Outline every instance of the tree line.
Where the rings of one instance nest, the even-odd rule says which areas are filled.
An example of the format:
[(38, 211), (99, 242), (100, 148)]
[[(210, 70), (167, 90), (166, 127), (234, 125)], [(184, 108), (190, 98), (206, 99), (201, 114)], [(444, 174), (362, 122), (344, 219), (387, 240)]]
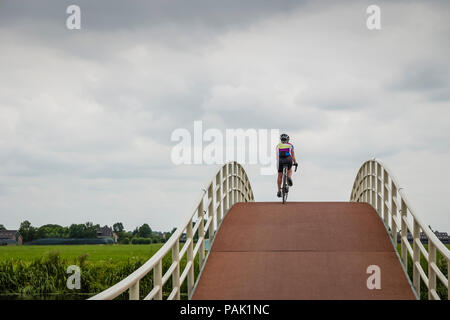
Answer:
[(175, 232), (176, 228), (173, 228), (171, 232), (163, 232), (153, 231), (148, 224), (144, 223), (141, 227), (137, 227), (132, 231), (126, 231), (123, 226), (122, 222), (118, 222), (113, 225), (113, 231), (118, 235), (118, 239), (119, 243), (126, 244), (132, 243), (133, 244), (140, 244), (159, 243), (164, 242)]
[[(89, 222), (82, 224), (72, 224), (68, 227), (55, 224), (48, 224), (38, 227), (34, 227), (27, 219), (21, 223), (18, 231), (22, 236), (24, 242), (28, 242), (39, 239), (50, 238), (71, 238), (80, 239), (97, 238), (98, 232), (100, 225)], [(172, 234), (175, 230), (175, 228), (170, 232), (165, 232), (153, 231), (147, 223), (135, 228), (133, 231), (128, 231), (123, 227), (123, 223), (117, 222), (112, 227), (113, 231), (117, 234), (119, 243), (128, 244), (128, 243), (137, 244), (144, 244), (165, 242)], [(0, 230), (6, 230), (5, 226), (0, 223)]]

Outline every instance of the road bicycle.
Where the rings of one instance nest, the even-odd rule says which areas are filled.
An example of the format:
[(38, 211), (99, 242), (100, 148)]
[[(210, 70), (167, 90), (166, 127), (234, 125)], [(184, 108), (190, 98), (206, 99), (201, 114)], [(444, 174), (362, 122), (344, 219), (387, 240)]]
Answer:
[[(281, 189), (282, 195), (282, 202), (283, 204), (287, 202), (288, 193), (289, 191), (289, 187), (287, 182), (288, 174), (288, 165), (283, 165), (282, 185), (282, 191)], [(295, 166), (295, 172), (296, 172), (298, 167), (298, 163), (292, 165)]]

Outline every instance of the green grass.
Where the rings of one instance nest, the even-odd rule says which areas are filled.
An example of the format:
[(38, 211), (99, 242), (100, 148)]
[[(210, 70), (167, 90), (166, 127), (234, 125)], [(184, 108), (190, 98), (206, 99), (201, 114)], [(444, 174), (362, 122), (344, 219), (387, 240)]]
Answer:
[(110, 262), (114, 263), (129, 259), (146, 260), (150, 258), (155, 252), (161, 248), (163, 244), (159, 243), (160, 244), (138, 245), (71, 245), (25, 246), (0, 246), (0, 261), (13, 260), (20, 260), (27, 262), (34, 260), (47, 254), (56, 251), (60, 253), (60, 257), (69, 261), (73, 261), (80, 256), (86, 254), (88, 255), (88, 261), (93, 263)]
[[(0, 300), (7, 299), (85, 299), (110, 287), (126, 277), (138, 268), (161, 248), (163, 244), (150, 244), (148, 245), (72, 245), (50, 246), (18, 246), (0, 247)], [(67, 274), (66, 270), (68, 266), (74, 264), (79, 265), (82, 271), (80, 290), (68, 290), (66, 286)], [(140, 280), (140, 294), (142, 299), (153, 287), (153, 271)], [(163, 274), (168, 270), (172, 262), (170, 250), (162, 261)], [(163, 296), (167, 297), (172, 290), (170, 277), (163, 289)], [(185, 280), (180, 290), (182, 299), (187, 299), (187, 284)], [(196, 277), (199, 271), (198, 257), (198, 252), (194, 261)], [(180, 262), (180, 273), (186, 265), (186, 253)], [(117, 299), (128, 299), (128, 293), (123, 293)], [(185, 244), (181, 243), (180, 248)]]

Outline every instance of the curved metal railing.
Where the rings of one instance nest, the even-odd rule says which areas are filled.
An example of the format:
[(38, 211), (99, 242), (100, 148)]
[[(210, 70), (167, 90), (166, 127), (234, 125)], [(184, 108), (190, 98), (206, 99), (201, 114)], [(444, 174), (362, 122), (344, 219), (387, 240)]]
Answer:
[[(187, 218), (185, 222), (180, 225), (168, 240), (149, 260), (127, 277), (108, 289), (90, 298), (90, 300), (104, 300), (113, 299), (128, 290), (130, 300), (140, 300), (139, 281), (153, 270), (153, 289), (145, 296), (144, 300), (162, 300), (163, 294), (163, 287), (170, 278), (172, 279), (172, 289), (167, 300), (180, 299), (181, 286), (187, 279), (187, 288), (188, 298), (192, 296), (196, 280), (194, 270), (194, 260), (198, 253), (199, 263), (199, 269), (202, 270), (207, 258), (205, 249), (206, 235), (208, 235), (209, 244), (211, 244), (222, 221), (229, 209), (237, 202), (247, 202), (254, 201), (254, 197), (248, 177), (242, 166), (236, 162), (231, 162), (223, 165), (217, 172), (214, 178), (203, 190), (202, 194), (193, 211)], [(171, 252), (172, 262), (167, 271), (162, 275), (162, 259)], [(180, 275), (180, 261), (187, 254), (187, 262)], [(180, 240), (185, 235), (187, 239), (180, 251)], [(198, 236), (197, 241), (193, 240)]]
[[(390, 170), (379, 160), (374, 158), (363, 163), (356, 176), (351, 194), (350, 201), (368, 203), (375, 209), (382, 220), (391, 238), (395, 249), (397, 249), (397, 232), (400, 232), (400, 262), (408, 275), (408, 254), (412, 260), (412, 283), (416, 296), (420, 299), (420, 284), (422, 279), (428, 290), (428, 300), (440, 299), (437, 290), (437, 278), (447, 289), (447, 297), (450, 301), (449, 279), (450, 259), (450, 251), (422, 221), (413, 209), (407, 199), (405, 194)], [(421, 230), (428, 239), (428, 251), (423, 244), (420, 238)], [(441, 254), (446, 264), (439, 266), (437, 262), (437, 251)], [(427, 273), (421, 266), (421, 256), (427, 261), (428, 267)], [(412, 247), (408, 240), (408, 231), (412, 236)], [(444, 274), (447, 267), (447, 275)]]

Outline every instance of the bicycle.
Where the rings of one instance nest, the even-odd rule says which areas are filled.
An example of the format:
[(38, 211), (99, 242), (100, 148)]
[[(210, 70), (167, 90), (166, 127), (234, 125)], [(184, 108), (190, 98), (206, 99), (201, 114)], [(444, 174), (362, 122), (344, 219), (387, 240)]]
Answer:
[[(282, 202), (283, 204), (286, 203), (288, 195), (289, 187), (287, 183), (288, 173), (288, 165), (283, 165), (282, 187), (281, 191), (282, 193)], [(295, 172), (296, 172), (298, 167), (298, 163), (292, 165), (295, 166)]]

